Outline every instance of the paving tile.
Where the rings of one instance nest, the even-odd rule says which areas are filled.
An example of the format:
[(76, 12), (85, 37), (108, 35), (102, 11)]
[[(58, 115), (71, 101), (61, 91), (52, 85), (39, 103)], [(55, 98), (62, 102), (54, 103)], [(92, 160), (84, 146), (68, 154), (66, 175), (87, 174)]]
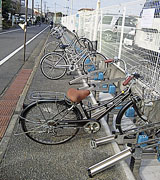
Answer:
[(4, 126), (8, 126), (9, 121), (10, 123), (11, 116), (0, 116), (0, 127)]
[(0, 138), (1, 140), (4, 135), (6, 131), (7, 127), (8, 126), (1, 126), (0, 129)]
[(23, 88), (17, 88), (19, 89), (16, 88), (14, 89), (8, 89), (7, 92), (9, 94), (15, 94), (13, 95), (18, 94), (20, 95), (23, 91)]
[(14, 94), (6, 93), (2, 98), (2, 100), (18, 100), (20, 96), (19, 94)]
[(13, 106), (11, 107), (16, 107), (16, 105), (18, 101), (19, 100), (0, 100), (0, 107), (8, 107)]
[(7, 106), (9, 107), (0, 107), (0, 116), (11, 116), (13, 113), (15, 109), (15, 107), (11, 107)]

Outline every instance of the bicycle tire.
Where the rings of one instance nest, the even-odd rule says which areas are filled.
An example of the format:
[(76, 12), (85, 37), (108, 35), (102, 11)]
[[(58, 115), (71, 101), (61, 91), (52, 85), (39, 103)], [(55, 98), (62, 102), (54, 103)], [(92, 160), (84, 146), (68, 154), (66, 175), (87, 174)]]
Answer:
[(94, 53), (91, 53), (84, 58), (82, 66), (84, 73), (87, 74), (92, 71), (99, 70), (101, 70), (102, 73), (105, 74), (107, 70), (107, 66), (108, 67), (106, 63), (105, 62), (106, 58), (103, 54), (96, 52), (92, 52)]
[[(140, 110), (136, 103), (134, 103), (131, 99), (127, 104), (122, 107), (118, 113), (116, 119), (116, 130), (117, 128), (121, 135), (122, 134), (123, 134), (128, 131), (134, 131), (134, 127), (136, 129), (138, 126), (145, 125), (145, 123), (148, 121), (144, 120), (143, 115)], [(135, 111), (135, 113), (134, 117), (127, 117), (126, 114), (127, 110), (131, 107), (133, 107)]]
[(82, 53), (80, 52), (85, 48), (89, 51), (93, 51), (93, 45), (91, 41), (87, 38), (78, 38), (80, 39), (76, 39), (78, 40), (76, 41), (74, 46), (76, 54)]
[(66, 66), (67, 64), (67, 62), (64, 57), (60, 54), (56, 52), (51, 52), (53, 53), (49, 53), (44, 56), (41, 60), (40, 65), (41, 71), (45, 77), (49, 78), (47, 79), (56, 80), (61, 78), (66, 74), (67, 70), (67, 67), (57, 67), (60, 66)]
[(74, 120), (82, 118), (82, 116), (78, 108), (73, 108), (73, 109), (68, 111), (68, 110), (71, 106), (64, 100), (59, 101), (51, 100), (39, 100), (41, 101), (34, 102), (29, 105), (25, 108), (21, 114), (20, 118), (20, 122), (22, 127), (22, 129), (25, 133), (25, 135), (35, 142), (42, 144), (51, 145), (55, 145), (64, 143), (70, 140), (78, 133), (79, 129), (78, 127), (74, 127), (68, 126), (68, 129), (66, 123), (63, 124), (62, 120), (66, 119), (67, 120)]

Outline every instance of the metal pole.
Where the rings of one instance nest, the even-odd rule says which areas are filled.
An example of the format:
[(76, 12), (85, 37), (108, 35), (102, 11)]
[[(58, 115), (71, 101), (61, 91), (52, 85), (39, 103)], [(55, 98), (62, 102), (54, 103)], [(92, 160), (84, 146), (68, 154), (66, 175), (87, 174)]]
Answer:
[(41, 23), (42, 21), (42, 0), (41, 1)]
[(73, 0), (71, 0), (71, 4), (70, 15), (72, 15), (73, 11)]
[(55, 4), (55, 24), (56, 22), (56, 2)]
[[(118, 58), (121, 59), (122, 46), (123, 40), (124, 27), (125, 21), (126, 7), (124, 7), (123, 12), (122, 24), (121, 31), (120, 43), (119, 48)], [(118, 63), (118, 65), (119, 65), (119, 64)]]
[(100, 23), (101, 21), (100, 28), (100, 37), (99, 44), (100, 42), (99, 47), (99, 51), (101, 54), (102, 48), (102, 27), (103, 23), (102, 22), (103, 18), (102, 9), (101, 10), (101, 19)]
[(26, 46), (26, 42), (27, 28), (27, 23), (28, 9), (28, 0), (26, 0), (25, 9), (25, 19), (24, 32), (24, 61), (25, 63), (25, 58)]
[(100, 4), (100, 0), (98, 0), (97, 3), (96, 13), (95, 20), (94, 32), (93, 37), (93, 41), (97, 41), (97, 37), (98, 27), (98, 20), (99, 16)]

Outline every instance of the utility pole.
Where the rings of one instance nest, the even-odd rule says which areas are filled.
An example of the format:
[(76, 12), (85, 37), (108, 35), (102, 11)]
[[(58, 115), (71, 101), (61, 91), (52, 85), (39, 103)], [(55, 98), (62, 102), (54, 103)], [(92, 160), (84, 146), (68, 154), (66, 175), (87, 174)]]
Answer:
[(46, 6), (47, 2), (44, 2), (44, 11), (45, 21), (46, 19)]
[(42, 0), (41, 1), (41, 23), (42, 21)]
[(34, 0), (32, 0), (32, 19), (34, 16)]
[(71, 4), (70, 13), (71, 16), (73, 13), (73, 0), (71, 0)]
[(44, 15), (46, 12), (46, 6), (47, 2), (44, 2)]
[(2, 0), (0, 0), (0, 30), (2, 30)]
[(56, 23), (56, 2), (55, 4), (55, 19), (54, 17), (55, 21), (54, 23)]
[(66, 14), (68, 17), (68, 5), (67, 1), (68, 1), (70, 0), (66, 0)]
[(26, 45), (26, 41), (27, 27), (27, 23), (28, 9), (28, 0), (24, 1), (26, 2), (25, 7), (25, 19), (24, 32), (24, 61), (25, 63), (25, 59)]

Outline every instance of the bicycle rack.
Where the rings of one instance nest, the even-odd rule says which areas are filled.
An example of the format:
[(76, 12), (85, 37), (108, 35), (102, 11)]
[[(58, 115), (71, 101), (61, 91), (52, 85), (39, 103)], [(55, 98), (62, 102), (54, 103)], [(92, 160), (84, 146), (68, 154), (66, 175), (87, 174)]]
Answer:
[(112, 166), (118, 162), (129, 157), (129, 155), (130, 157), (132, 153), (131, 152), (131, 148), (127, 148), (129, 149), (126, 149), (122, 151), (121, 152), (114, 155), (94, 165), (88, 168), (88, 173), (90, 177), (92, 177), (98, 173), (105, 170), (106, 169)]
[(80, 89), (86, 89), (86, 88), (90, 90), (97, 91), (104, 91), (104, 88), (101, 86), (106, 85), (107, 85), (122, 81), (126, 80), (124, 79), (126, 78), (114, 78), (116, 79), (108, 80), (99, 81), (101, 80), (97, 81), (98, 80), (89, 80), (88, 82), (88, 86), (86, 87), (87, 86), (83, 87), (78, 88)]
[[(147, 139), (145, 136), (144, 139), (138, 139), (140, 133), (144, 132), (145, 131), (159, 129), (160, 127), (160, 122), (156, 123), (153, 123), (142, 126), (138, 128), (136, 132), (127, 132), (126, 134), (120, 135), (112, 135), (93, 140), (91, 140), (90, 145), (93, 149), (94, 149), (100, 146), (114, 141), (115, 142), (122, 144), (130, 143), (131, 147), (124, 150), (100, 162), (88, 168), (88, 174), (91, 178), (92, 177), (98, 173), (101, 172), (114, 165), (118, 162), (127, 158), (131, 156), (130, 167), (133, 173), (137, 179), (140, 179), (139, 174), (139, 167), (140, 169), (142, 159), (155, 158), (157, 158), (159, 162), (160, 160), (160, 138)], [(135, 138), (133, 139), (125, 139), (125, 136), (136, 134)], [(143, 136), (145, 135), (140, 135)]]
[(92, 77), (95, 73), (101, 72), (101, 70), (96, 70), (98, 71), (93, 71), (87, 74), (82, 75), (78, 77), (77, 77), (74, 79), (70, 81), (69, 80), (69, 85), (71, 85), (75, 83), (80, 81), (80, 80)]

